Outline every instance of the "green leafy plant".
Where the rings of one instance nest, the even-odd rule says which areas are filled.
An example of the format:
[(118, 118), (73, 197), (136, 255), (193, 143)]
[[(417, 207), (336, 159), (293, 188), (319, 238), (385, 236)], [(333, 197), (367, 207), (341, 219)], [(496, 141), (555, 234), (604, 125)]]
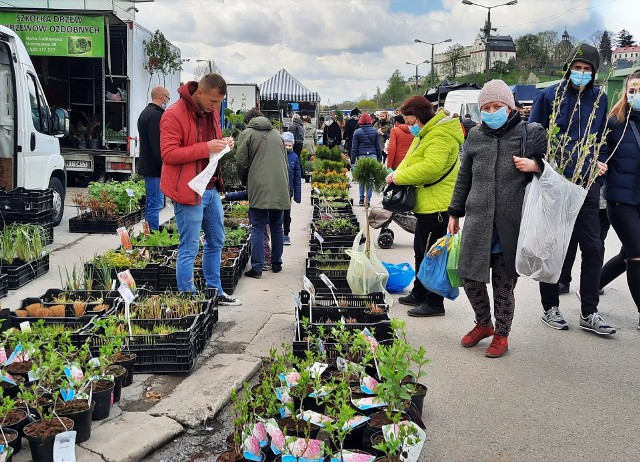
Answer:
[(147, 237), (142, 233), (135, 237), (131, 237), (131, 242), (134, 246), (157, 247), (167, 247), (177, 245), (179, 244), (179, 234), (175, 233), (170, 233), (166, 227), (161, 230), (152, 230)]

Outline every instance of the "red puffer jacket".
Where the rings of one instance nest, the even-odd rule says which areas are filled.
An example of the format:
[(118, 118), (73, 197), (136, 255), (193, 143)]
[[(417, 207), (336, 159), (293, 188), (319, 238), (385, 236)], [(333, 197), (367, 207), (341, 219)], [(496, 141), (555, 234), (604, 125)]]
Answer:
[[(221, 132), (220, 117), (218, 112), (203, 113), (200, 108), (193, 100), (191, 95), (197, 90), (197, 82), (189, 81), (178, 89), (181, 98), (164, 112), (160, 124), (160, 138), (162, 163), (161, 178), (161, 191), (175, 202), (185, 205), (196, 205), (201, 203), (201, 197), (189, 187), (188, 183), (208, 165), (209, 154), (208, 141), (214, 139), (222, 139)], [(223, 191), (223, 184), (219, 165), (207, 188), (216, 187), (219, 191)]]
[(400, 124), (391, 130), (389, 145), (388, 149), (387, 166), (395, 170), (396, 170), (404, 158), (415, 137), (414, 135), (410, 133), (408, 126), (405, 124)]

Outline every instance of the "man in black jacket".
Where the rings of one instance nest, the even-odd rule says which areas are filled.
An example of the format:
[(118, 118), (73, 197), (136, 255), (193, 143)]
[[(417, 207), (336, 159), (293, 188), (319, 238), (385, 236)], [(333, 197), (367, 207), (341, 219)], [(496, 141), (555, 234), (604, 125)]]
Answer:
[(138, 128), (140, 143), (139, 167), (138, 172), (144, 177), (146, 192), (146, 213), (145, 218), (151, 230), (159, 230), (159, 214), (164, 205), (164, 198), (160, 188), (160, 180), (162, 164), (160, 146), (160, 122), (164, 109), (170, 100), (169, 91), (161, 86), (155, 86), (151, 92), (152, 100), (139, 116), (138, 122)]
[(350, 117), (345, 123), (343, 134), (345, 141), (345, 149), (348, 155), (350, 155), (352, 145), (353, 135), (355, 131), (358, 127), (358, 120), (360, 116), (361, 112), (356, 106), (350, 113)]

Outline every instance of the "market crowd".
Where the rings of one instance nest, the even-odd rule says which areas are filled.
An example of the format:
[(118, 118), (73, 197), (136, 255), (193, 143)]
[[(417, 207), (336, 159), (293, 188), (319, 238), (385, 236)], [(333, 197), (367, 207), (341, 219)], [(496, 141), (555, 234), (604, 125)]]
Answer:
[[(600, 62), (597, 48), (582, 44), (575, 48), (564, 66), (565, 75), (561, 82), (542, 90), (535, 98), (528, 121), (522, 119), (509, 86), (499, 79), (485, 83), (478, 98), (482, 123), (476, 124), (468, 115), (449, 114), (421, 96), (411, 96), (392, 114), (384, 111), (377, 116), (353, 110), (343, 125), (328, 115), (321, 123), (323, 145), (342, 147), (354, 165), (363, 158), (376, 158), (390, 170), (386, 183), (416, 187), (414, 252), (416, 272), (432, 244), (443, 235), (462, 232), (458, 271), (475, 317), (475, 326), (460, 340), (463, 347), (471, 347), (491, 336), (485, 356), (498, 358), (508, 352), (508, 340), (515, 309), (514, 291), (518, 278), (515, 261), (526, 186), (546, 169), (547, 133), (551, 119), (565, 140), (559, 158), (565, 177), (589, 189), (576, 220), (560, 282), (540, 283), (541, 321), (553, 329), (566, 331), (569, 327), (560, 309), (560, 294), (569, 291), (571, 269), (578, 245), (581, 253), (580, 288), (577, 292), (581, 304), (580, 327), (600, 335), (616, 334), (597, 309), (602, 288), (625, 272), (629, 290), (640, 313), (640, 70), (628, 75), (622, 94), (607, 114), (607, 95), (593, 83)], [(203, 270), (207, 287), (218, 288), (221, 304), (240, 304), (222, 291), (219, 268), (224, 234), (222, 202), (223, 182), (219, 164), (201, 196), (187, 184), (208, 166), (210, 157), (228, 147), (237, 147), (235, 157), (245, 190), (233, 195), (249, 199), (252, 247), (251, 269), (244, 274), (258, 279), (264, 270), (281, 271), (283, 245), (289, 244), (290, 209), (292, 201), (300, 202), (300, 152), (304, 147), (313, 152), (316, 142), (316, 128), (309, 117), (294, 114), (289, 131), (282, 134), (255, 108), (245, 115), (246, 128), (237, 139), (222, 136), (218, 111), (227, 89), (223, 77), (211, 73), (198, 82), (188, 82), (179, 88), (180, 100), (165, 110), (168, 94), (158, 90), (152, 114), (157, 124), (147, 155), (153, 154), (162, 168), (149, 173), (149, 188), (157, 188), (173, 201), (180, 238), (177, 267), (178, 290), (194, 291), (193, 268), (202, 229), (204, 233)], [(399, 297), (399, 303), (411, 306), (407, 314), (418, 317), (445, 315), (444, 298), (426, 288), (417, 277), (409, 294)], [(611, 225), (623, 244), (618, 255), (604, 264), (604, 238)], [(487, 286), (490, 282), (493, 288), (493, 317)], [(359, 189), (360, 206), (371, 192)], [(588, 138), (590, 149), (575, 149)], [(590, 168), (598, 177), (589, 181)]]

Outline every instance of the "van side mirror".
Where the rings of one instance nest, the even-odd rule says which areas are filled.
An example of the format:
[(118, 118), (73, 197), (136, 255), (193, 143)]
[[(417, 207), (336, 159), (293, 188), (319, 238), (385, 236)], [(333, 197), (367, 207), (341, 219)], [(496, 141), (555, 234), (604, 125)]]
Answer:
[(70, 125), (68, 112), (64, 109), (60, 108), (54, 108), (52, 116), (52, 135), (58, 138), (62, 138), (69, 135), (69, 129)]

